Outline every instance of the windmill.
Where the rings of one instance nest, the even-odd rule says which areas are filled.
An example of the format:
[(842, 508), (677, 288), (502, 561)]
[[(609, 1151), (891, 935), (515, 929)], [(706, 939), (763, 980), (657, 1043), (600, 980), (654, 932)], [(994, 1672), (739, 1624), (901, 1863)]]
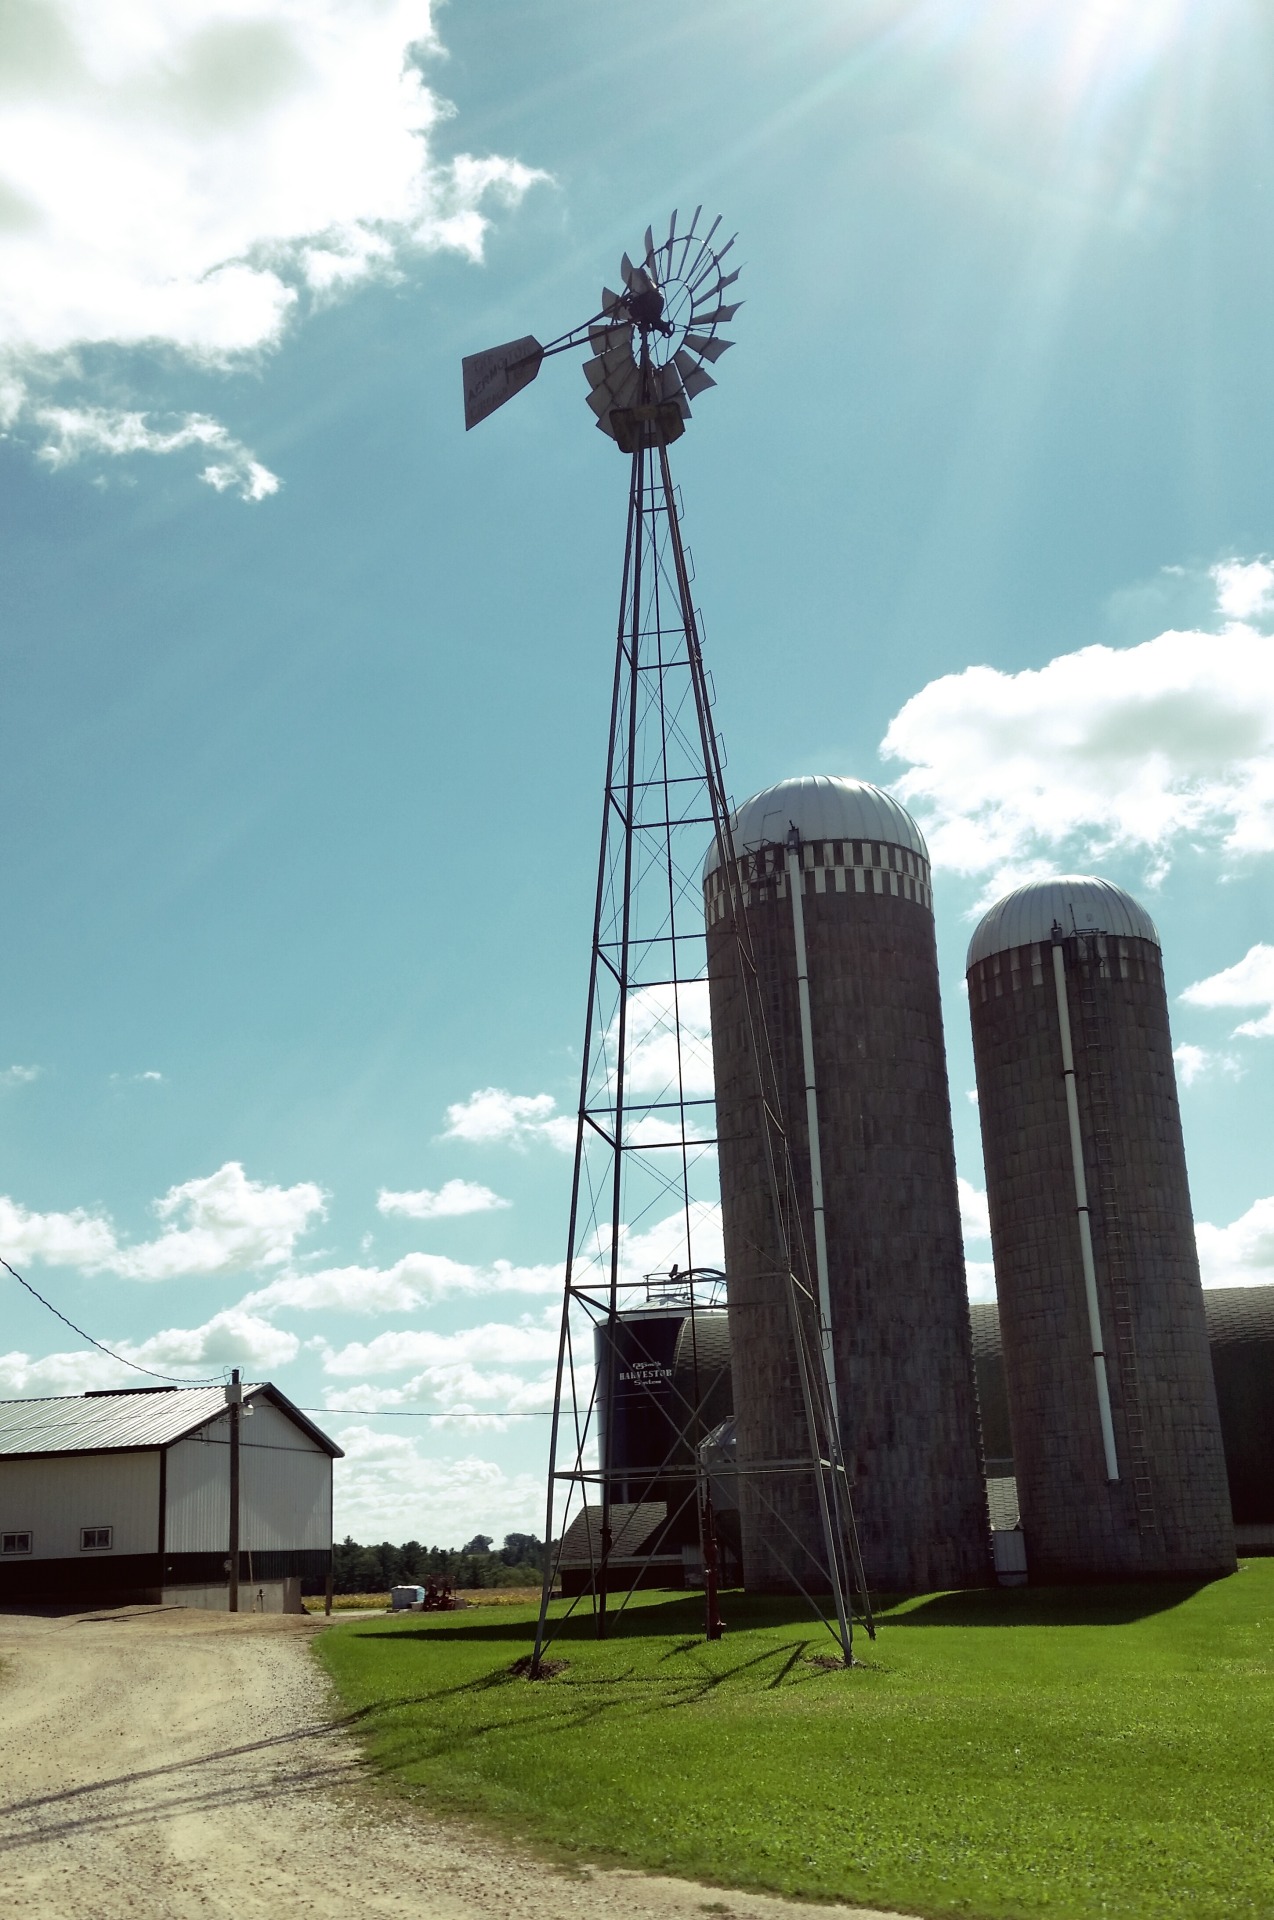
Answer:
[[(828, 1370), (828, 1334), (813, 1286), (740, 889), (711, 683), (702, 659), (701, 624), (668, 454), (731, 342), (721, 333), (740, 309), (727, 295), (740, 273), (726, 264), (735, 239), (718, 244), (719, 217), (700, 234), (700, 208), (681, 230), (676, 211), (660, 244), (649, 227), (641, 260), (621, 259), (622, 292), (604, 288), (598, 313), (545, 346), (530, 335), (463, 360), (466, 429), (479, 424), (536, 378), (546, 358), (586, 347), (587, 400), (598, 425), (630, 459), (630, 481), (548, 1480), (546, 1542), (558, 1542), (546, 1565), (532, 1673), (558, 1624), (547, 1611), (554, 1580), (574, 1554), (575, 1604), (588, 1603), (600, 1637), (643, 1578), (695, 1565), (705, 1588), (706, 1637), (716, 1638), (721, 1495), (746, 1470), (763, 1500), (767, 1471), (813, 1476), (832, 1613), (815, 1604), (850, 1664), (852, 1628), (847, 1593), (853, 1580), (871, 1626)], [(724, 1305), (700, 866), (713, 841), (729, 890), (727, 912), (747, 1013), (759, 1135), (766, 1142), (776, 1233), (788, 1288), (795, 1365), (809, 1438), (808, 1461), (727, 1465), (723, 1435), (710, 1431), (701, 1360)], [(616, 1434), (624, 1386), (662, 1412), (639, 1474), (618, 1464)], [(675, 1308), (690, 1364), (632, 1340), (634, 1325)]]

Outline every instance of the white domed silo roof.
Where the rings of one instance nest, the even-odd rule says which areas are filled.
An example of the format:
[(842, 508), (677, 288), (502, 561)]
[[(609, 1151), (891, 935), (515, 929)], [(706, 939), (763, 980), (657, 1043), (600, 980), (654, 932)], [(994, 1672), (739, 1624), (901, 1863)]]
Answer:
[(969, 947), (966, 970), (991, 955), (1036, 942), (1050, 942), (1055, 922), (1066, 931), (1095, 929), (1109, 935), (1145, 939), (1160, 947), (1158, 931), (1149, 914), (1132, 896), (1114, 884), (1094, 876), (1059, 876), (1030, 883), (1006, 895), (987, 912), (975, 931)]
[[(739, 807), (731, 820), (737, 852), (744, 853), (764, 844), (783, 843), (794, 824), (803, 842), (859, 839), (904, 847), (928, 862), (928, 850), (921, 832), (909, 813), (883, 790), (863, 781), (831, 776), (804, 776), (785, 780), (757, 793)], [(704, 879), (717, 869), (718, 862), (715, 840), (704, 861)]]

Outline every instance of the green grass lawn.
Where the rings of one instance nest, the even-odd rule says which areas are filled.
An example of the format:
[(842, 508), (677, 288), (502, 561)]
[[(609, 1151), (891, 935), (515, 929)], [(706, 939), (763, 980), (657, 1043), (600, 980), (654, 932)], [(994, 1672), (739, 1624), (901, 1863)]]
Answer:
[(348, 1623), (321, 1636), (319, 1652), (385, 1776), (440, 1807), (467, 1812), (572, 1855), (820, 1899), (838, 1898), (929, 1915), (1222, 1919), (1274, 1915), (1274, 1559), (1197, 1590), (1177, 1586), (1011, 1590), (910, 1600), (884, 1612), (875, 1644), (857, 1640), (862, 1669), (826, 1671), (815, 1663), (834, 1643), (792, 1604), (725, 1596), (726, 1638), (710, 1647), (700, 1639), (701, 1602), (658, 1594), (633, 1601), (614, 1638), (598, 1643), (587, 1618), (568, 1621), (552, 1652), (570, 1663), (557, 1677), (531, 1684), (508, 1671), (530, 1646), (531, 1608)]

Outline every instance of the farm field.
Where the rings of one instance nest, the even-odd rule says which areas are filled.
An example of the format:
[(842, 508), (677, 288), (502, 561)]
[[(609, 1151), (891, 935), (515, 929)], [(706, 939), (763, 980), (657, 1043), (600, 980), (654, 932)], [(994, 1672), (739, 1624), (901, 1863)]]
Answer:
[[(539, 1588), (527, 1587), (493, 1587), (456, 1590), (455, 1597), (467, 1607), (539, 1606)], [(390, 1592), (386, 1591), (333, 1595), (332, 1612), (363, 1612), (378, 1609), (390, 1609)], [(326, 1612), (323, 1595), (305, 1597), (303, 1604), (307, 1614), (322, 1615)]]
[(1010, 1590), (912, 1599), (883, 1611), (877, 1641), (857, 1640), (862, 1666), (848, 1673), (818, 1664), (834, 1647), (825, 1630), (790, 1603), (725, 1596), (726, 1638), (704, 1645), (697, 1598), (656, 1594), (635, 1597), (612, 1639), (598, 1643), (586, 1618), (565, 1620), (552, 1651), (566, 1668), (534, 1685), (510, 1672), (531, 1645), (532, 1607), (350, 1622), (327, 1633), (317, 1647), (348, 1709), (359, 1711), (369, 1756), (398, 1789), (590, 1862), (618, 1863), (814, 1899), (838, 1899), (917, 1913), (1025, 1920), (1225, 1920), (1274, 1913), (1274, 1560), (1209, 1585)]

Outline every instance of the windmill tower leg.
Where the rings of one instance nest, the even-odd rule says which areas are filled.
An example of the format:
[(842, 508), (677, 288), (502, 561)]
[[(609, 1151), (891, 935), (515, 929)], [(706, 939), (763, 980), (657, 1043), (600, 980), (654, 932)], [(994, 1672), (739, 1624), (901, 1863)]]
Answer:
[[(700, 1499), (701, 1399), (698, 1378), (676, 1411), (680, 1427), (644, 1487), (619, 1478), (615, 1442), (625, 1316), (680, 1283), (692, 1332), (705, 1303), (700, 1273), (719, 1264), (713, 1103), (704, 1032), (706, 957), (699, 870), (705, 847), (717, 843), (725, 872), (734, 873), (728, 805), (666, 443), (656, 417), (633, 450), (570, 1211), (569, 1239), (550, 1442), (545, 1565), (532, 1673), (552, 1636), (549, 1603), (557, 1574), (573, 1574), (575, 1606), (588, 1603), (600, 1638), (687, 1518), (702, 1528), (708, 1637), (719, 1633), (710, 1504)], [(846, 1596), (852, 1581), (865, 1597), (823, 1355), (826, 1348), (804, 1249), (789, 1246), (791, 1172), (742, 906), (735, 889), (736, 962), (753, 983), (747, 998), (756, 1066), (758, 1122), (769, 1144), (774, 1203), (788, 1263), (793, 1330), (809, 1425), (809, 1472), (814, 1478), (836, 1639), (849, 1663), (852, 1628)], [(646, 1505), (665, 1511), (653, 1522)]]

